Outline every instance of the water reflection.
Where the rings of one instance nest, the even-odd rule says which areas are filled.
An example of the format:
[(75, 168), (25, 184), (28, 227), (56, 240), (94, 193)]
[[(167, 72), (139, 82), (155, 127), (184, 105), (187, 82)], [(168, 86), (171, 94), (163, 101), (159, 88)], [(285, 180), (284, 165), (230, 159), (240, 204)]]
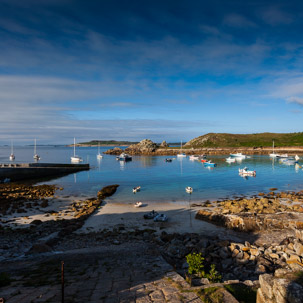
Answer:
[(139, 158), (141, 166), (144, 167), (149, 167), (153, 166), (156, 161), (156, 158), (151, 156), (142, 156)]
[(125, 170), (126, 162), (124, 161), (119, 161), (120, 166), (120, 170), (123, 171)]

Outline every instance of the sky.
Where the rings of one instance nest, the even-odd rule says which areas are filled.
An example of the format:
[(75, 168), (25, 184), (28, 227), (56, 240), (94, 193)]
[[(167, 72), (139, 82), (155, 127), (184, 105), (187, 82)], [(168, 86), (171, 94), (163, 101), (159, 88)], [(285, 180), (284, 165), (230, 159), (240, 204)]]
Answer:
[(94, 140), (126, 140), (137, 141), (147, 138), (157, 142), (164, 140), (171, 142), (185, 141), (210, 132), (222, 133), (303, 132), (303, 1), (256, 1), (141, 0), (89, 0), (0, 0), (0, 144), (32, 144), (34, 138), (41, 144), (58, 144), (73, 143), (73, 137), (79, 142)]

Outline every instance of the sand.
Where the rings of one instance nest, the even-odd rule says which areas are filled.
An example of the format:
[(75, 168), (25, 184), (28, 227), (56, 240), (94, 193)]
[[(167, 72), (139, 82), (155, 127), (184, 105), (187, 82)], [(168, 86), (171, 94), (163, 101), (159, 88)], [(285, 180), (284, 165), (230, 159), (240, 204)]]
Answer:
[[(82, 228), (77, 231), (80, 233), (84, 233), (94, 231), (99, 231), (105, 229), (113, 230), (114, 228), (123, 227), (127, 230), (146, 229), (154, 229), (158, 232), (164, 230), (168, 233), (172, 233), (176, 232), (181, 233), (191, 232), (196, 233), (215, 233), (224, 229), (214, 225), (194, 218), (196, 213), (200, 208), (198, 207), (190, 208), (188, 203), (157, 203), (143, 204), (141, 208), (136, 208), (131, 204), (105, 202), (100, 209), (96, 212), (87, 220)], [(168, 222), (153, 222), (153, 220), (147, 220), (143, 218), (144, 214), (153, 210), (168, 215)]]

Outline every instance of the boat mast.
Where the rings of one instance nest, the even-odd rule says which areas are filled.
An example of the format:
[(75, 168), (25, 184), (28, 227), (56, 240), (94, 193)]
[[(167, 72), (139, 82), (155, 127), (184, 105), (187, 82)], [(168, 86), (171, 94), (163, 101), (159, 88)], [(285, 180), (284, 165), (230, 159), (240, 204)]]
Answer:
[(36, 139), (34, 139), (34, 155), (36, 155)]
[(13, 154), (13, 140), (11, 140), (11, 154)]
[(75, 140), (75, 136), (74, 139), (74, 158), (75, 156), (75, 147), (76, 143)]

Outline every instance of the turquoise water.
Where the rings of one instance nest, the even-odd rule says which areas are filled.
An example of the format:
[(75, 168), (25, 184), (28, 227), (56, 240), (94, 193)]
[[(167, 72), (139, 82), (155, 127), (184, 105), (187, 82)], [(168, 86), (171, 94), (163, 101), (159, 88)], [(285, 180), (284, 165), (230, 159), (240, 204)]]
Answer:
[[(240, 162), (228, 164), (224, 161), (227, 156), (210, 156), (208, 157), (218, 164), (216, 168), (205, 168), (201, 162), (191, 161), (187, 158), (176, 159), (169, 163), (164, 160), (169, 156), (134, 156), (133, 161), (124, 163), (116, 160), (114, 156), (106, 155), (100, 160), (96, 159), (97, 147), (83, 147), (77, 149), (77, 154), (83, 158), (85, 163), (90, 163), (91, 171), (80, 172), (46, 182), (50, 184), (56, 184), (65, 188), (59, 195), (71, 195), (85, 197), (93, 197), (103, 186), (114, 184), (120, 185), (116, 194), (109, 199), (113, 202), (130, 202), (139, 201), (147, 202), (160, 201), (183, 202), (189, 199), (199, 202), (243, 195), (249, 196), (262, 192), (267, 192), (270, 188), (275, 187), (280, 191), (291, 190), (303, 190), (303, 170), (299, 165), (303, 164), (288, 166), (272, 160), (267, 156), (253, 156)], [(37, 151), (41, 158), (41, 162), (70, 163), (70, 157), (74, 150), (69, 147), (38, 146)], [(16, 158), (16, 162), (32, 162), (33, 152), (33, 147), (15, 147), (14, 151)], [(245, 166), (257, 172), (256, 177), (243, 178), (238, 175), (238, 169)], [(10, 147), (0, 147), (0, 163), (9, 162)], [(194, 190), (191, 196), (185, 192), (185, 186), (191, 186)], [(135, 194), (132, 193), (132, 188), (141, 185), (141, 191)], [(102, 152), (110, 147), (101, 147)]]

